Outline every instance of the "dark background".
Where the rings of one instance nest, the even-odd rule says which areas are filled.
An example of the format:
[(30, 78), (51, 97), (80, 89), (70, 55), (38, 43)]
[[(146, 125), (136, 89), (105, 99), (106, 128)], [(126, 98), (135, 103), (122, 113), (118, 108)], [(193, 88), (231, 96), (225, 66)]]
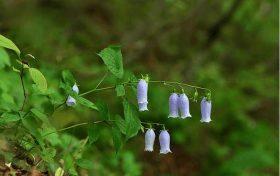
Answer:
[[(120, 153), (119, 157), (115, 158), (109, 131), (105, 130), (100, 141), (85, 151), (84, 157), (92, 161), (93, 168), (89, 171), (88, 175), (157, 175), (161, 176), (210, 175), (234, 175), (247, 176), (278, 175), (279, 154), (278, 121), (278, 67), (279, 63), (278, 24), (278, 2), (274, 0), (211, 0), (156, 0), (152, 1), (138, 0), (109, 0), (105, 1), (91, 0), (76, 1), (72, 0), (0, 0), (0, 32), (15, 42), (25, 54), (30, 53), (38, 59), (37, 65), (46, 76), (51, 87), (57, 85), (58, 74), (65, 68), (73, 72), (82, 92), (94, 87), (107, 70), (95, 53), (111, 44), (121, 44), (125, 69), (134, 72), (139, 79), (141, 74), (149, 74), (152, 80), (166, 80), (184, 82), (212, 89), (212, 122), (208, 124), (200, 123), (199, 103), (191, 103), (192, 119), (183, 120), (177, 119), (167, 119), (169, 88), (158, 85), (150, 85), (149, 94), (149, 112), (139, 114), (141, 120), (165, 123), (170, 132), (172, 154), (160, 155), (157, 142), (154, 153), (144, 153), (144, 135), (141, 133), (127, 143)], [(80, 109), (63, 108), (52, 117), (52, 123), (58, 128), (92, 119), (98, 119), (98, 114)], [(121, 101), (113, 96), (114, 92), (107, 91), (86, 96), (93, 101), (99, 100), (108, 101), (110, 112), (121, 113)], [(82, 129), (67, 131), (78, 139), (86, 138)], [(104, 86), (111, 83), (110, 77), (105, 80)], [(187, 93), (192, 93), (193, 89), (187, 89)]]

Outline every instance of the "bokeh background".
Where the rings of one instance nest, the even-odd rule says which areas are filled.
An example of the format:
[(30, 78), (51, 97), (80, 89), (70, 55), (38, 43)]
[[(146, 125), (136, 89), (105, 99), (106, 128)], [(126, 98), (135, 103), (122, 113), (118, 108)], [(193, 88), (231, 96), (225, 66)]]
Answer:
[[(140, 113), (141, 120), (165, 123), (171, 135), (171, 146), (172, 154), (160, 155), (157, 141), (154, 153), (143, 152), (144, 136), (141, 132), (124, 146), (118, 157), (115, 156), (109, 131), (103, 130), (101, 139), (85, 151), (84, 157), (92, 161), (92, 167), (88, 173), (84, 171), (81, 175), (114, 175), (176, 176), (199, 175), (234, 175), (247, 176), (278, 175), (279, 154), (278, 121), (279, 106), (278, 101), (278, 68), (279, 64), (278, 23), (279, 6), (277, 0), (229, 0), (225, 1), (215, 0), (210, 1), (206, 0), (103, 0), (0, 0), (0, 33), (14, 41), (25, 54), (30, 53), (36, 57), (39, 62), (33, 63), (39, 67), (46, 77), (50, 86), (57, 86), (61, 70), (68, 69), (72, 71), (79, 84), (82, 92), (94, 87), (106, 72), (106, 68), (96, 53), (110, 44), (122, 44), (125, 70), (133, 72), (139, 79), (141, 74), (149, 74), (152, 80), (173, 80), (210, 88), (212, 90), (213, 120), (210, 124), (199, 123), (200, 118), (199, 103), (191, 102), (191, 120), (167, 119), (168, 109), (168, 97), (171, 90), (164, 86), (150, 85), (149, 94), (149, 112)], [(97, 113), (79, 108), (61, 108), (50, 120), (58, 129), (73, 124), (99, 118)], [(121, 99), (115, 97), (113, 91), (99, 93), (86, 96), (93, 101), (103, 101), (109, 103), (109, 112), (122, 114)], [(77, 140), (85, 138), (84, 128), (65, 132)], [(109, 76), (101, 86), (112, 85)], [(186, 89), (189, 94), (193, 93), (193, 89)], [(129, 98), (135, 103), (135, 96)]]

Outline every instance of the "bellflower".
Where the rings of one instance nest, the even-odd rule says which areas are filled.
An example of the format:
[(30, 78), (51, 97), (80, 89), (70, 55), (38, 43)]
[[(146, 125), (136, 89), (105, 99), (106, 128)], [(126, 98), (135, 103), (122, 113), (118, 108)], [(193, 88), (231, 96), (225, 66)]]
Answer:
[(73, 87), (72, 86), (72, 90), (78, 94), (79, 94), (79, 89), (76, 83), (75, 83)]
[(206, 97), (204, 97), (201, 102), (201, 113), (202, 117), (200, 121), (203, 122), (209, 123), (211, 120), (211, 103), (210, 99), (209, 102)]
[[(68, 96), (68, 97), (66, 101), (67, 106), (74, 106), (76, 103), (75, 97), (74, 99), (72, 96)], [(72, 90), (78, 94), (79, 93), (79, 89), (76, 83), (75, 83), (72, 88)]]
[(170, 147), (170, 136), (168, 132), (166, 131), (168, 130), (162, 130), (160, 133), (159, 137), (160, 147), (160, 154), (166, 154), (170, 152), (171, 152)]
[(143, 79), (142, 79), (138, 82), (137, 89), (137, 99), (139, 107), (139, 111), (146, 111), (148, 110), (147, 106), (148, 102), (147, 97), (148, 90), (148, 86), (147, 82)]
[(178, 104), (180, 111), (181, 115), (181, 119), (182, 117), (183, 119), (189, 117), (191, 117), (191, 115), (189, 111), (189, 100), (187, 96), (184, 93), (180, 95), (178, 100)]
[(150, 129), (147, 130), (145, 134), (145, 151), (147, 151), (152, 152), (153, 150), (154, 143), (155, 139), (155, 135), (154, 130), (150, 128)]
[(76, 100), (71, 96), (68, 96), (67, 101), (66, 102), (67, 106), (74, 106), (76, 104)]
[(169, 115), (168, 117), (176, 118), (179, 117), (178, 112), (178, 98), (179, 98), (177, 93), (172, 93), (169, 98)]

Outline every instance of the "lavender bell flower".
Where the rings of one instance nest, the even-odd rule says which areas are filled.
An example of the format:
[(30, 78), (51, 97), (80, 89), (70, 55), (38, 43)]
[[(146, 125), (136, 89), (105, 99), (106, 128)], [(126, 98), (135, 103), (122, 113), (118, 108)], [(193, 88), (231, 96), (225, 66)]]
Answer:
[(75, 83), (73, 87), (72, 86), (72, 90), (78, 94), (79, 94), (79, 89), (76, 83)]
[(150, 129), (147, 130), (145, 134), (145, 151), (147, 151), (152, 152), (153, 150), (154, 143), (155, 139), (155, 135), (154, 130), (150, 128)]
[(147, 106), (148, 102), (147, 97), (148, 90), (148, 86), (147, 82), (143, 79), (142, 79), (138, 82), (137, 89), (137, 98), (139, 107), (139, 111), (146, 111), (148, 110)]
[[(72, 96), (68, 96), (67, 100), (66, 101), (67, 106), (74, 106), (76, 103), (75, 97), (74, 99)], [(78, 94), (79, 93), (79, 89), (77, 85), (78, 84), (74, 84), (72, 88), (72, 90)]]
[(182, 120), (183, 119), (189, 117), (191, 117), (191, 115), (189, 111), (189, 100), (187, 96), (184, 93), (180, 95), (178, 100), (178, 104), (180, 111)]
[(211, 120), (211, 103), (210, 99), (209, 102), (206, 97), (204, 97), (201, 102), (201, 113), (202, 117), (200, 121), (203, 122), (209, 123)]
[(67, 106), (74, 106), (76, 104), (76, 100), (71, 96), (68, 96), (67, 101), (66, 102)]
[(179, 97), (177, 93), (172, 93), (169, 98), (169, 115), (168, 117), (176, 118), (179, 117), (178, 112), (178, 101)]
[(170, 145), (170, 136), (168, 132), (166, 131), (168, 130), (162, 130), (160, 133), (159, 137), (160, 147), (160, 154), (166, 154), (170, 152), (171, 154)]

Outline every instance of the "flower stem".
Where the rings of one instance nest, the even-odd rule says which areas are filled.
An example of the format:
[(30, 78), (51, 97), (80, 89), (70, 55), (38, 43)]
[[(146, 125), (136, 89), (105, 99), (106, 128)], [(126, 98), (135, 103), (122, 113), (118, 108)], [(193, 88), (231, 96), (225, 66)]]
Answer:
[[(205, 90), (209, 92), (211, 92), (211, 90), (207, 88), (196, 86), (191, 85), (189, 84), (177, 82), (171, 81), (158, 81), (154, 80), (156, 81), (149, 81), (149, 83), (157, 83), (170, 86), (175, 87), (176, 85), (180, 87), (181, 89), (184, 86), (193, 88), (198, 89)], [(99, 90), (97, 87), (93, 89), (88, 91), (81, 94), (79, 95), (82, 96), (83, 96), (96, 91), (101, 91), (106, 90), (115, 89), (116, 86), (110, 86), (108, 87), (99, 88)], [(124, 86), (133, 85), (139, 82), (136, 81), (130, 81), (121, 83), (120, 84)]]

